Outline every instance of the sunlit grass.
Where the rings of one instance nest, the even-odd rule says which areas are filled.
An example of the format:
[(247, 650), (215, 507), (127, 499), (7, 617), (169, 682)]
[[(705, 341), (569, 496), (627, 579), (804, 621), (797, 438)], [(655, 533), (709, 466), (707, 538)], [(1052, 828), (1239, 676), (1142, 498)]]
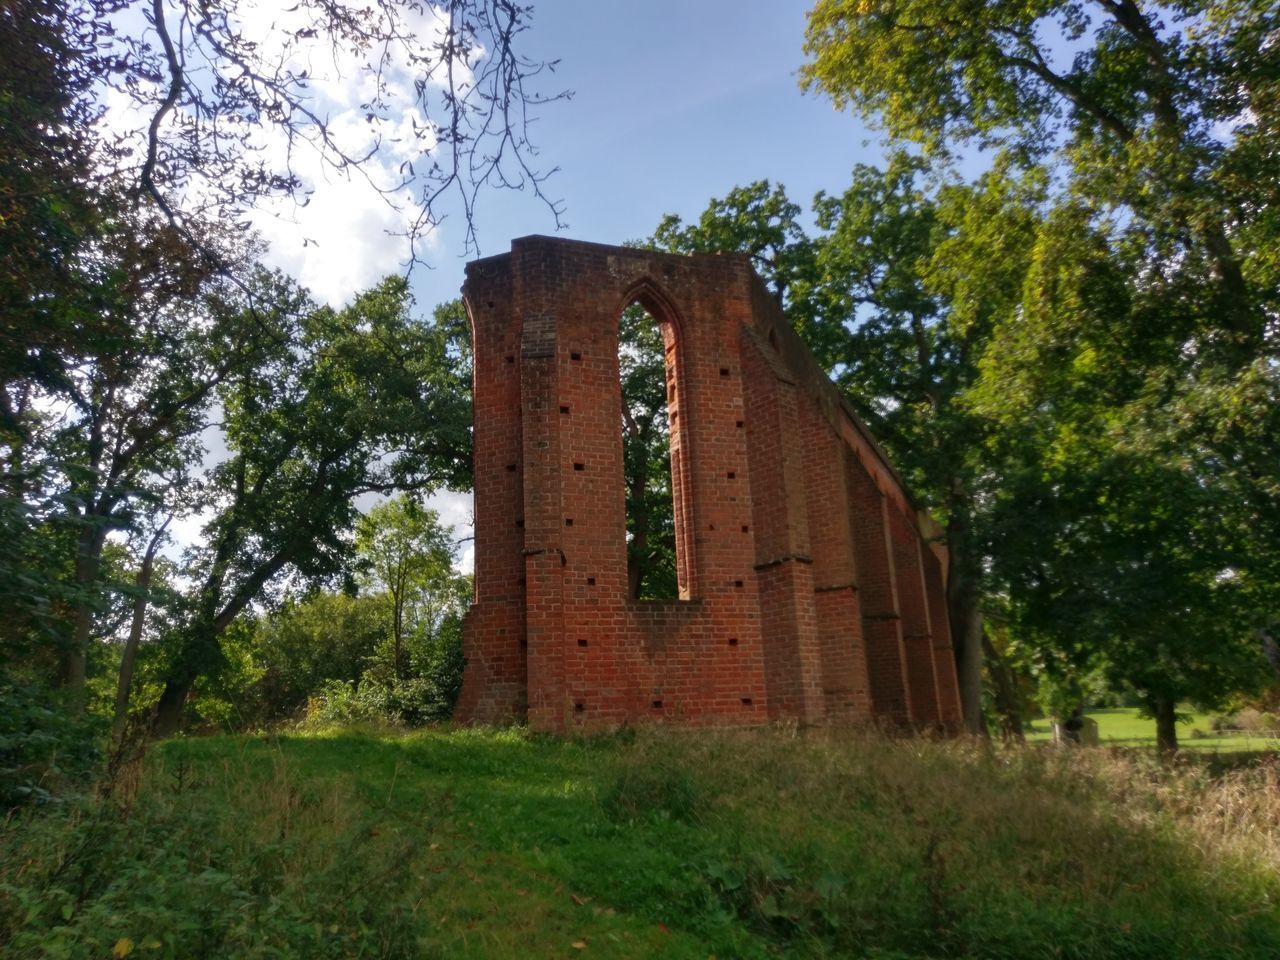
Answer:
[[(1199, 712), (1185, 711), (1186, 718), (1178, 722), (1177, 729), (1180, 749), (1214, 753), (1258, 752), (1280, 750), (1280, 739), (1256, 735), (1218, 733), (1211, 728), (1212, 715)], [(1086, 715), (1098, 723), (1100, 741), (1105, 745), (1140, 747), (1155, 747), (1155, 720), (1141, 717), (1138, 708), (1105, 708), (1086, 710)], [(1051, 720), (1039, 719), (1026, 725), (1026, 736), (1029, 741), (1039, 742), (1052, 740)]]
[(585, 740), (533, 737), (520, 730), (330, 731), (294, 736), (190, 739), (163, 744), (109, 799), (11, 821), (0, 849), (0, 953), (13, 956), (103, 957), (127, 943), (132, 956), (161, 957), (880, 957), (1270, 958), (1280, 954), (1280, 782), (1272, 764), (1214, 775), (1193, 762), (1164, 768), (1149, 750), (1126, 753), (887, 739), (854, 731), (801, 732), (786, 728), (748, 731), (644, 730)]

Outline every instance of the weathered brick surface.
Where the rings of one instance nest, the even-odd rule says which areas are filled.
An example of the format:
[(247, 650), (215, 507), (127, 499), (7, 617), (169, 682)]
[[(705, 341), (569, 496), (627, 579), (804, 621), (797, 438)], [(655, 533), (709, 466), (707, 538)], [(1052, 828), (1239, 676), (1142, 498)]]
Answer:
[[(470, 264), (464, 292), (475, 339), (476, 594), (465, 628), (466, 665), (457, 716), (466, 722), (525, 718), (536, 729), (553, 731), (655, 720), (723, 724), (790, 718), (813, 723), (871, 720), (957, 729), (959, 704), (945, 612), (943, 547), (921, 538), (922, 522), (885, 457), (827, 379), (743, 257), (728, 255), (686, 257), (531, 236), (514, 242), (511, 253)], [(654, 602), (628, 600), (617, 326), (623, 308), (640, 302), (662, 327), (665, 342), (680, 599)]]

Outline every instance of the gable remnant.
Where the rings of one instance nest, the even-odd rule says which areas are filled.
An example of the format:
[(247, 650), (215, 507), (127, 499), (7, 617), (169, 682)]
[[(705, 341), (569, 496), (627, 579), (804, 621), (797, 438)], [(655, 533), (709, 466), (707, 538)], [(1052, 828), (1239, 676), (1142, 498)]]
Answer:
[[(698, 724), (749, 724), (789, 718), (806, 723), (883, 722), (957, 732), (962, 723), (944, 591), (946, 555), (932, 520), (918, 513), (888, 460), (796, 334), (743, 255), (671, 255), (536, 236), (515, 240), (510, 253), (470, 263), (462, 292), (472, 321), (474, 357), (475, 595), (464, 629), (465, 671), (456, 716), (464, 722), (526, 721), (538, 731), (609, 727), (649, 720)], [(640, 302), (662, 326), (666, 348), (679, 599), (641, 602), (628, 597), (618, 344), (620, 314), (632, 302)]]

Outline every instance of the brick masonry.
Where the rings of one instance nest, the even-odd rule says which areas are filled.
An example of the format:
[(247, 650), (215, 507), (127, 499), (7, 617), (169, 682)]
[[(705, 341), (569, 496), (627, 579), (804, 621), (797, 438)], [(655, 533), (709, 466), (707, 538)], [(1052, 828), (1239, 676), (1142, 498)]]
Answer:
[[(471, 263), (463, 290), (474, 337), (475, 597), (465, 625), (466, 668), (456, 716), (467, 723), (526, 719), (533, 729), (555, 731), (650, 721), (747, 725), (785, 717), (807, 723), (868, 722), (957, 730), (961, 718), (944, 592), (947, 559), (933, 523), (917, 511), (883, 453), (828, 379), (742, 255), (679, 256), (535, 236), (513, 241), (511, 253)], [(666, 350), (679, 600), (639, 601), (628, 599), (618, 346), (620, 312), (637, 301), (661, 324)]]

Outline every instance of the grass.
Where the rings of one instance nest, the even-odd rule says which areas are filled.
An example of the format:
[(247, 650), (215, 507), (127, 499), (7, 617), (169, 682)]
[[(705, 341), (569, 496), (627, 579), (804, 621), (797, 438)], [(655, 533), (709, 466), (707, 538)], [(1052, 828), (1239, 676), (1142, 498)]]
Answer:
[(11, 818), (0, 842), (0, 954), (16, 957), (656, 957), (1089, 958), (1272, 958), (1280, 953), (1280, 769), (1265, 763), (1215, 776), (1194, 762), (1163, 769), (1148, 753), (1012, 749), (793, 730), (632, 732), (594, 739), (556, 740), (513, 730), (434, 730), (406, 734), (351, 730), (311, 736), (206, 738), (170, 741), (123, 775), (105, 797)]
[[(1280, 750), (1280, 739), (1260, 735), (1222, 734), (1212, 730), (1210, 713), (1187, 712), (1177, 725), (1179, 749), (1213, 753), (1251, 753)], [(1136, 747), (1155, 747), (1155, 720), (1141, 717), (1137, 708), (1088, 709), (1085, 715), (1098, 722), (1099, 738), (1104, 745)], [(1026, 735), (1028, 740), (1034, 742), (1052, 740), (1051, 720), (1040, 719), (1027, 725)]]

